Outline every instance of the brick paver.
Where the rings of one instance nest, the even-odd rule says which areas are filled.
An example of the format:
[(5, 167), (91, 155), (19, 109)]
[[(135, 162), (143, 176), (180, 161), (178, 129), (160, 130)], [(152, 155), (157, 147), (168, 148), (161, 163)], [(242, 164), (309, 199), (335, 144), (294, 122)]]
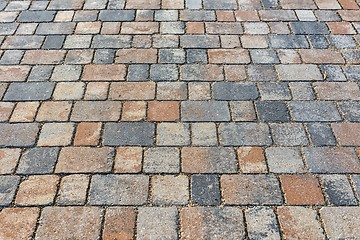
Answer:
[(0, 0), (0, 239), (312, 239), (360, 239), (359, 219), (360, 208), (360, 0), (54, 0), (40, 1)]

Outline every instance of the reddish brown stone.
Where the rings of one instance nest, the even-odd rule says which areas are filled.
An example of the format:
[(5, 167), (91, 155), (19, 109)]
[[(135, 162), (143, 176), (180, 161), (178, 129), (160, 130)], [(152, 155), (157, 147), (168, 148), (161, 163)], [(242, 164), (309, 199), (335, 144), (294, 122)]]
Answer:
[(293, 206), (287, 206), (285, 207), (279, 207), (277, 210), (279, 222), (282, 230), (284, 239), (292, 239), (321, 240), (325, 239), (321, 226), (317, 219), (317, 215), (315, 210), (309, 208)]
[(53, 203), (57, 188), (58, 180), (59, 182), (59, 177), (54, 175), (41, 175), (39, 176), (31, 176), (27, 179), (21, 183), (16, 197), (15, 204), (24, 206), (29, 205), (47, 205)]
[(40, 222), (35, 238), (36, 240), (45, 239), (79, 239), (94, 240), (99, 239), (100, 236), (101, 222), (103, 211), (101, 208), (97, 207), (45, 207), (42, 212)]
[(348, 10), (352, 9), (355, 10), (359, 9), (359, 7), (355, 0), (338, 0), (338, 1), (344, 10), (345, 9), (350, 9)]
[(38, 146), (66, 146), (71, 144), (71, 140), (73, 135), (74, 125), (75, 124), (67, 122), (65, 123), (45, 123), (42, 128), (38, 142)]
[(81, 205), (85, 204), (87, 191), (89, 183), (89, 176), (80, 174), (74, 174), (72, 175), (68, 175), (62, 178), (58, 194), (57, 200), (57, 204), (62, 205)]
[(146, 102), (140, 101), (130, 101), (124, 103), (123, 107), (121, 120), (124, 121), (140, 121), (145, 119), (146, 115)]
[(12, 174), (14, 171), (17, 165), (21, 153), (21, 149), (8, 149), (2, 148), (4, 149), (0, 149), (0, 174)]
[(134, 208), (128, 207), (111, 207), (106, 210), (104, 226), (103, 235), (102, 239), (107, 240), (130, 240), (134, 239), (134, 233), (136, 217), (136, 213)]
[(60, 64), (64, 58), (66, 51), (62, 50), (30, 50), (26, 51), (22, 61), (22, 64)]
[(333, 131), (338, 142), (341, 146), (359, 146), (360, 144), (360, 123), (354, 123), (345, 122), (341, 123), (335, 123), (331, 124)]
[(157, 59), (157, 50), (155, 49), (122, 49), (117, 51), (117, 56), (115, 61), (118, 63), (156, 63)]
[(25, 239), (31, 239), (33, 233), (35, 229), (39, 212), (39, 208), (4, 208), (0, 213), (0, 239), (4, 240)]
[(30, 70), (30, 66), (0, 66), (0, 82), (10, 82), (25, 81)]
[(186, 25), (186, 33), (189, 34), (204, 34), (205, 32), (205, 27), (203, 22), (187, 22)]
[(0, 122), (5, 122), (9, 120), (10, 116), (15, 105), (14, 103), (8, 102), (0, 102)]
[(81, 122), (83, 123), (79, 123), (76, 129), (76, 132), (74, 140), (74, 145), (77, 146), (94, 146), (98, 145), (100, 137), (101, 128), (102, 124), (101, 123)]
[(115, 121), (119, 120), (120, 116), (121, 108), (121, 102), (117, 101), (80, 101), (75, 103), (72, 113), (71, 117), (71, 121)]
[(179, 119), (179, 104), (178, 102), (170, 101), (160, 102), (158, 101), (148, 102), (148, 120), (153, 121), (175, 121)]
[(235, 153), (232, 148), (212, 147), (184, 147), (181, 154), (182, 160), (182, 172), (199, 173), (227, 173), (236, 172), (237, 168), (237, 163)]
[(142, 163), (143, 151), (141, 147), (119, 147), (116, 154), (115, 161), (114, 170), (115, 172), (128, 173), (137, 173), (141, 171), (142, 167)]
[(99, 148), (81, 147), (69, 147), (63, 148), (60, 152), (58, 162), (56, 166), (55, 173), (74, 173), (97, 172), (110, 172), (112, 168), (114, 151), (112, 148), (106, 147)]
[(360, 92), (359, 87), (357, 83), (351, 82), (316, 82), (315, 84), (314, 82), (314, 87), (320, 100), (360, 100)]
[(115, 65), (108, 65), (104, 64), (100, 65), (94, 65), (86, 65), (84, 68), (83, 77), (82, 75), (82, 80), (87, 81), (112, 81), (125, 80), (126, 68), (126, 66), (124, 65), (119, 64)]
[(75, 34), (98, 34), (100, 32), (101, 24), (102, 26), (101, 22), (78, 22), (75, 30)]
[(153, 34), (158, 32), (159, 30), (159, 23), (157, 22), (124, 22), (122, 24), (120, 33), (123, 34)]
[(345, 61), (340, 53), (334, 50), (330, 49), (300, 49), (299, 51), (304, 63), (326, 64), (338, 64), (345, 63)]
[(231, 11), (218, 10), (217, 12), (216, 10), (217, 21), (224, 22), (230, 22), (235, 21), (234, 13), (235, 12)]
[(357, 22), (360, 21), (360, 15), (358, 13), (360, 12), (356, 10), (339, 10), (338, 12), (340, 15), (343, 21), (348, 21), (352, 22), (353, 21)]
[(236, 21), (258, 21), (260, 20), (258, 14), (256, 10), (237, 10), (239, 11), (235, 11), (235, 15)]
[(237, 155), (240, 167), (240, 170), (244, 173), (263, 173), (267, 172), (267, 170), (264, 153), (261, 147), (242, 147), (237, 149)]
[(129, 0), (128, 2), (127, 0), (126, 8), (129, 9), (159, 9), (160, 7), (160, 0)]
[(86, 100), (104, 100), (108, 97), (107, 96), (109, 85), (109, 83), (107, 82), (89, 82), (87, 85), (87, 86), (84, 98)]
[(69, 117), (70, 111), (72, 106), (72, 102), (58, 101), (56, 102), (45, 102), (41, 105), (36, 118), (37, 121), (67, 121)]
[(239, 64), (250, 63), (250, 58), (247, 50), (243, 49), (211, 49), (209, 50), (208, 51), (209, 59), (209, 63), (215, 63), (220, 64), (218, 63), (231, 64)]
[(229, 81), (238, 81), (245, 80), (246, 78), (246, 72), (245, 67), (238, 65), (225, 65), (224, 67), (225, 75), (225, 79)]
[(119, 34), (120, 30), (121, 23), (119, 22), (103, 22), (101, 30), (101, 34), (110, 34), (108, 35), (115, 34)]
[(182, 240), (205, 239), (212, 239), (216, 240), (225, 239), (245, 239), (245, 232), (243, 220), (243, 214), (241, 209), (233, 207), (220, 208), (214, 207), (187, 207), (182, 209), (180, 214), (181, 224)]
[(110, 89), (109, 98), (115, 100), (151, 100), (155, 98), (155, 83), (151, 82), (135, 82), (137, 83), (130, 82), (122, 83), (118, 82), (120, 83), (112, 83), (110, 87)]
[(10, 122), (32, 122), (34, 119), (38, 108), (40, 104), (39, 102), (18, 102), (14, 110), (10, 119)]
[(324, 205), (324, 198), (321, 191), (318, 179), (314, 176), (310, 175), (281, 175), (280, 178), (285, 197), (287, 203), (291, 205), (307, 205), (317, 204)]
[(356, 32), (351, 23), (349, 22), (328, 22), (327, 24), (330, 29), (331, 33), (336, 35), (337, 34), (356, 34)]

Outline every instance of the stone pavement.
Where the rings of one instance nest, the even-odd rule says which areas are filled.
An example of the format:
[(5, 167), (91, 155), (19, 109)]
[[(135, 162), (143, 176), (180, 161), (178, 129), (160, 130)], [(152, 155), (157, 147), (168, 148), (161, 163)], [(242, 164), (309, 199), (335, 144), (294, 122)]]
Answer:
[(360, 88), (360, 0), (81, 0), (13, 1), (0, 0), (0, 239), (87, 239), (273, 239), (360, 239)]

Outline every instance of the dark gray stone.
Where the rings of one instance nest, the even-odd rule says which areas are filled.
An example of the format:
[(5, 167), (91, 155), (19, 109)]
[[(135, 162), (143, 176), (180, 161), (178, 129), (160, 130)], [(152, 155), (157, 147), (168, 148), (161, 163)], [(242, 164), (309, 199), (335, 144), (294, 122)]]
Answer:
[(290, 91), (288, 84), (289, 83), (281, 82), (265, 82), (263, 83), (259, 83), (259, 88), (260, 92), (261, 100), (291, 100), (292, 97)]
[(256, 102), (256, 106), (258, 114), (259, 120), (265, 122), (287, 122), (291, 119), (290, 118), (286, 104), (282, 101), (258, 101), (260, 102)]
[(312, 34), (317, 35), (328, 34), (330, 33), (325, 23), (319, 22), (290, 22), (290, 26), (292, 30), (295, 34)]
[(0, 35), (10, 35), (14, 34), (17, 28), (17, 24), (15, 23), (0, 23)]
[(6, 52), (5, 50), (1, 58), (0, 63), (1, 64), (7, 65), (10, 64), (12, 65), (19, 64), (24, 54), (24, 51), (20, 50), (7, 50)]
[(312, 143), (312, 145), (317, 146), (335, 146), (336, 144), (336, 140), (330, 127), (330, 126), (324, 123), (311, 123), (307, 125), (307, 129), (310, 136), (310, 139)]
[(290, 123), (286, 124), (272, 124), (271, 127), (274, 144), (280, 146), (304, 146), (309, 144), (308, 139), (303, 125), (298, 123)]
[(127, 35), (95, 35), (93, 39), (91, 48), (100, 48), (113, 49), (130, 48), (131, 44), (131, 36)]
[(50, 22), (53, 20), (56, 13), (56, 11), (22, 11), (17, 20), (19, 22), (27, 23), (34, 22)]
[(207, 53), (205, 49), (188, 49), (187, 52), (187, 63), (192, 64), (196, 63), (200, 63), (207, 64), (208, 62), (207, 57)]
[(92, 178), (91, 184), (89, 192), (89, 201), (88, 199), (90, 205), (142, 205), (146, 204), (148, 193), (149, 177), (145, 175), (94, 175)]
[(18, 176), (0, 176), (0, 207), (2, 207), (9, 206), (11, 203), (15, 195), (15, 193), (19, 183), (20, 183), (20, 177)]
[(108, 4), (107, 8), (110, 9), (123, 9), (125, 5), (125, 0), (109, 0), (108, 3)]
[(104, 137), (104, 145), (107, 146), (151, 146), (154, 144), (155, 130), (155, 126), (153, 123), (141, 122), (124, 122), (120, 123), (109, 123), (105, 124)]
[(348, 50), (343, 50), (342, 52), (346, 60), (346, 62), (351, 63), (360, 63), (359, 58), (360, 60), (360, 50), (358, 49), (346, 49)]
[(65, 0), (51, 0), (49, 4), (48, 9), (53, 10), (78, 10), (82, 8), (83, 7), (83, 3), (84, 1)]
[(352, 65), (350, 66), (345, 66), (344, 65), (343, 70), (345, 74), (347, 79), (353, 81), (360, 81), (360, 65)]
[(76, 11), (74, 16), (73, 19), (74, 22), (87, 22), (96, 21), (98, 16), (98, 12), (96, 11)]
[(279, 59), (276, 53), (276, 51), (272, 50), (258, 49), (256, 50), (250, 50), (251, 58), (253, 63), (258, 64), (275, 64), (280, 63)]
[(339, 106), (343, 114), (345, 120), (353, 122), (360, 122), (360, 103), (358, 102), (341, 102), (340, 101)]
[(180, 19), (183, 21), (196, 21), (194, 22), (201, 21), (207, 22), (210, 21), (215, 21), (216, 19), (215, 11), (207, 10), (183, 10), (182, 12), (181, 10)]
[(185, 63), (185, 50), (181, 49), (160, 49), (159, 52), (159, 62), (162, 63), (175, 63), (180, 64)]
[(59, 151), (59, 148), (55, 147), (51, 148), (33, 148), (28, 150), (21, 156), (18, 168), (17, 169), (17, 173), (20, 174), (44, 174), (48, 173), (48, 174), (52, 173), (56, 162)]
[(336, 147), (332, 148), (326, 147), (318, 148), (312, 148), (304, 148), (304, 156), (308, 166), (311, 173), (360, 173), (360, 163), (357, 155), (354, 149), (349, 147)]
[(279, 4), (278, 0), (262, 0), (262, 3), (265, 9), (273, 9), (277, 8)]
[(97, 64), (110, 64), (114, 62), (116, 50), (112, 49), (99, 49), (95, 51), (94, 59), (93, 62)]
[(247, 68), (248, 73), (248, 77), (250, 81), (261, 81), (259, 82), (268, 81), (277, 81), (278, 78), (275, 70), (274, 66), (266, 65), (248, 65), (248, 70)]
[(341, 67), (337, 65), (322, 65), (321, 64), (320, 69), (323, 75), (326, 75), (326, 81), (346, 81), (346, 78), (343, 72), (342, 71)]
[(183, 35), (181, 36), (180, 37), (180, 46), (183, 48), (196, 48), (205, 49), (216, 48), (220, 48), (220, 40), (218, 36), (214, 35)]
[(356, 48), (357, 45), (355, 41), (352, 36), (353, 35), (329, 35), (328, 37), (330, 42), (333, 47), (341, 49), (350, 48)]
[(238, 83), (222, 82), (218, 82), (213, 84), (212, 88), (213, 92), (213, 96), (215, 100), (253, 100), (257, 99), (259, 94), (256, 85), (252, 83)]
[(0, 130), (1, 134), (0, 143), (0, 147), (30, 147), (34, 146), (39, 130), (39, 124), (33, 123), (26, 123), (14, 124), (0, 123)]
[(272, 48), (285, 49), (292, 49), (305, 48), (309, 48), (309, 44), (307, 41), (305, 36), (284, 35), (270, 35), (269, 37), (270, 45)]
[(62, 23), (40, 23), (36, 31), (36, 34), (43, 35), (61, 35), (65, 34), (68, 35), (73, 34), (73, 33), (75, 26), (76, 23), (72, 22), (64, 22)]
[(127, 80), (128, 81), (147, 81), (149, 78), (149, 69), (150, 69), (149, 65), (145, 64), (137, 64), (135, 65), (129, 65), (128, 69)]
[(313, 48), (320, 49), (325, 49), (329, 47), (330, 45), (326, 37), (321, 35), (311, 35), (307, 36), (310, 43)]
[(64, 43), (65, 37), (64, 35), (50, 35), (48, 36), (47, 36), (44, 43), (42, 47), (44, 49), (61, 49)]
[(272, 144), (272, 140), (270, 134), (269, 128), (267, 124), (259, 123), (221, 123), (219, 129), (220, 139), (220, 143), (226, 146), (252, 146), (256, 145), (261, 146), (268, 146)]
[(292, 100), (314, 100), (315, 98), (315, 93), (310, 82), (292, 82), (290, 83), (289, 83), (291, 90), (293, 98)]
[(49, 82), (31, 82), (26, 83), (11, 83), (4, 97), (4, 100), (9, 101), (36, 101), (47, 100), (51, 98), (52, 93), (55, 86), (55, 83)]
[(355, 189), (359, 197), (360, 195), (360, 175), (352, 175), (352, 179), (355, 185)]
[(214, 175), (192, 175), (192, 187), (191, 191), (192, 201), (193, 203), (198, 205), (209, 206), (220, 205), (221, 203), (221, 196), (218, 176)]
[(33, 67), (28, 78), (28, 81), (46, 81), (50, 79), (54, 66), (48, 65), (38, 65)]
[(135, 19), (135, 10), (101, 10), (99, 15), (99, 19), (100, 21), (113, 22), (120, 22), (124, 21), (128, 22), (136, 20)]
[(337, 21), (341, 21), (341, 19), (337, 11), (330, 10), (326, 10), (320, 9), (322, 10), (315, 10), (315, 14), (318, 20), (322, 22), (324, 21), (328, 22)]
[(339, 206), (346, 206), (357, 205), (357, 202), (350, 184), (346, 176), (344, 175), (326, 175), (321, 177), (323, 184), (324, 190), (330, 205)]
[(332, 102), (319, 101), (317, 102), (313, 101), (305, 102), (306, 101), (300, 102), (289, 102), (290, 114), (295, 121), (302, 122), (319, 122), (336, 121), (340, 121), (341, 119), (340, 115), (334, 103)]
[(216, 101), (212, 102), (204, 101), (185, 101), (181, 103), (181, 113), (182, 121), (208, 122), (226, 121), (230, 121), (230, 114), (227, 102), (223, 101)]
[[(254, 207), (245, 210), (245, 216), (247, 224), (247, 228), (249, 237), (249, 239), (270, 239), (277, 240), (281, 239), (280, 232), (275, 213), (270, 207)], [(269, 0), (263, 0), (264, 2)]]
[(154, 147), (149, 149), (144, 152), (143, 172), (147, 173), (179, 173), (180, 171), (180, 150), (175, 147)]
[(231, 9), (235, 10), (238, 8), (236, 0), (221, 0), (223, 1), (215, 0), (203, 0), (203, 3), (204, 9), (211, 9), (215, 10), (226, 9)]
[(174, 64), (153, 64), (152, 66), (151, 64), (150, 74), (150, 78), (154, 81), (174, 81), (178, 80), (178, 66)]

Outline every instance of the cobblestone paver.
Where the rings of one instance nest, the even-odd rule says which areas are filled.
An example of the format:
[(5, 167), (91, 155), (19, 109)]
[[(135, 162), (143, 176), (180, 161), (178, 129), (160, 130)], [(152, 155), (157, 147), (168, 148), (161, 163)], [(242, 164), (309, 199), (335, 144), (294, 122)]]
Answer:
[(0, 240), (43, 239), (140, 239), (312, 239), (360, 239), (360, 0), (28, 0), (0, 0)]

